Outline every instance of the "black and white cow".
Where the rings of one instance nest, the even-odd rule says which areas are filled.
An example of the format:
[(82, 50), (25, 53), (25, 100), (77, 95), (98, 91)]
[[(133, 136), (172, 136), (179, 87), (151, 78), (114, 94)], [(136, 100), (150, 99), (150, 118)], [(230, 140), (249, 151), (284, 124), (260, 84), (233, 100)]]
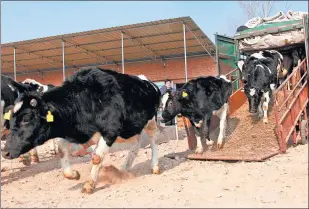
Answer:
[(283, 77), (287, 74), (287, 71), (282, 71), (282, 67), (283, 57), (281, 53), (275, 50), (266, 50), (264, 51), (260, 51), (256, 53), (254, 53), (249, 56), (244, 60), (240, 59), (237, 64), (239, 72), (240, 72), (241, 78), (241, 79), (245, 85), (246, 84), (248, 79), (248, 71), (251, 71), (249, 70), (255, 67), (254, 61), (258, 60), (264, 64), (270, 70), (272, 79), (271, 88), (273, 90), (279, 85), (279, 81), (278, 78)]
[(249, 112), (254, 114), (258, 112), (258, 118), (263, 117), (263, 122), (268, 124), (268, 118), (267, 114), (268, 110), (268, 106), (273, 92), (278, 84), (278, 71), (281, 70), (283, 57), (279, 52), (273, 50), (271, 51), (262, 51), (258, 53), (253, 54), (249, 56), (242, 66), (239, 66), (241, 71), (245, 76), (241, 78), (245, 81), (244, 90), (249, 103)]
[[(30, 79), (26, 79), (25, 81), (21, 82), (16, 82), (8, 76), (2, 75), (1, 78), (1, 112), (3, 113), (7, 112), (12, 109), (14, 105), (14, 101), (17, 99), (20, 94), (17, 88), (13, 87), (16, 85), (20, 85), (21, 86), (27, 91), (32, 92), (30, 91), (43, 92), (43, 93), (54, 87), (53, 85), (44, 85), (34, 80)], [(1, 117), (3, 130), (1, 138), (1, 140), (5, 140), (7, 135), (8, 131), (10, 128), (9, 120), (3, 120), (3, 117)], [(30, 156), (32, 161), (35, 162), (39, 162), (39, 158), (38, 156), (37, 149), (35, 148), (28, 153)], [(30, 160), (27, 155), (22, 155), (20, 159), (23, 163), (27, 165), (30, 164)]]
[(224, 76), (217, 77), (211, 76), (201, 77), (189, 81), (179, 90), (177, 90), (175, 94), (168, 92), (163, 95), (162, 100), (162, 105), (163, 109), (162, 116), (162, 123), (173, 119), (176, 115), (181, 114), (189, 119), (198, 137), (197, 143), (196, 153), (202, 153), (204, 150), (204, 140), (206, 139), (206, 145), (212, 145), (213, 141), (209, 137), (209, 132), (212, 115), (217, 115), (220, 119), (220, 132), (218, 137), (217, 146), (219, 149), (223, 147), (223, 140), (225, 136), (227, 117), (229, 106), (228, 102), (232, 92), (232, 83)]
[(39, 94), (26, 92), (19, 99), (15, 105), (10, 122), (11, 130), (9, 134), (4, 148), (2, 152), (3, 157), (9, 159), (13, 159), (35, 147), (44, 143), (49, 139), (57, 137), (63, 138), (59, 143), (59, 149), (64, 176), (69, 179), (80, 179), (80, 174), (72, 169), (68, 159), (69, 155), (68, 144), (70, 143), (83, 144), (96, 135), (99, 136), (99, 140), (92, 156), (92, 167), (90, 180), (85, 183), (82, 192), (91, 193), (95, 190), (99, 170), (103, 160), (104, 155), (108, 153), (111, 148), (125, 144), (131, 143), (131, 149), (125, 163), (122, 168), (127, 170), (132, 165), (140, 147), (140, 135), (143, 130), (147, 133), (151, 142), (152, 154), (152, 171), (155, 175), (160, 173), (158, 162), (157, 143), (157, 138), (158, 128), (155, 118), (161, 99), (160, 91), (158, 87), (144, 76), (133, 76), (99, 68), (86, 68), (78, 71), (67, 79), (62, 85), (51, 90), (40, 96)]

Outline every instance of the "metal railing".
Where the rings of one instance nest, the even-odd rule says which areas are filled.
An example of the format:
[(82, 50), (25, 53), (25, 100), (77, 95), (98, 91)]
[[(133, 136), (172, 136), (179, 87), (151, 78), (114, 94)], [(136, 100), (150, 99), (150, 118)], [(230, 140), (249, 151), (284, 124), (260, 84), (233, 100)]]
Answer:
[[(285, 152), (287, 148), (287, 143), (292, 136), (294, 144), (297, 144), (300, 138), (300, 133), (297, 132), (296, 128), (297, 124), (300, 124), (303, 115), (305, 120), (307, 120), (306, 106), (308, 102), (308, 89), (306, 88), (308, 84), (307, 78), (308, 74), (307, 65), (307, 57), (300, 64), (275, 91), (274, 94), (275, 103), (274, 106), (276, 126), (276, 131), (279, 139), (279, 143), (281, 152)], [(292, 86), (291, 90), (288, 90), (288, 87)]]

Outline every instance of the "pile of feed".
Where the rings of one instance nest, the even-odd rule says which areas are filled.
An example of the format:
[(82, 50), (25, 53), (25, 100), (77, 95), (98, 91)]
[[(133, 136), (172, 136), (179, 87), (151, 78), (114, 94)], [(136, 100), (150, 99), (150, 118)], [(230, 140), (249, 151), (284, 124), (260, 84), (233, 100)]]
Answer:
[[(188, 156), (189, 159), (221, 160), (232, 160), (255, 161), (259, 161), (269, 157), (278, 153), (279, 147), (279, 143), (276, 136), (275, 129), (275, 118), (274, 111), (271, 106), (269, 109), (270, 111), (268, 115), (268, 123), (266, 124), (263, 123), (262, 119), (258, 119), (257, 116), (253, 116), (249, 114), (248, 107), (248, 101), (242, 106), (232, 115), (228, 118), (225, 142), (223, 149), (217, 150), (214, 145), (211, 149), (204, 152), (202, 155), (198, 154), (193, 154)], [(217, 140), (219, 132), (219, 126), (211, 133), (210, 138), (215, 141)]]

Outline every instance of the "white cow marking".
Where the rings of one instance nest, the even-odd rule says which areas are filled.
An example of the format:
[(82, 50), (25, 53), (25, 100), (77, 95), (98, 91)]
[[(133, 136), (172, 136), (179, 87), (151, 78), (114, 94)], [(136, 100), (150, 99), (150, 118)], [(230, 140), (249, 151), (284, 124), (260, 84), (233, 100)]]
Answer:
[(262, 54), (262, 52), (258, 52), (260, 53), (255, 53), (250, 56), (253, 57), (254, 57), (258, 59), (264, 59), (265, 58)]
[(244, 60), (239, 60), (241, 61), (238, 61), (237, 65), (241, 72), (243, 70)]
[(151, 84), (156, 90), (157, 91), (159, 91), (157, 87), (154, 85), (156, 84), (154, 84), (150, 81), (149, 80), (145, 75), (138, 75), (139, 76), (136, 76), (142, 80), (149, 81)]
[(162, 103), (163, 107), (162, 107), (164, 111), (169, 95), (168, 93), (165, 93), (162, 98)]
[(13, 111), (15, 114), (18, 110), (19, 111), (23, 104), (23, 101), (19, 101), (21, 102), (16, 103), (13, 109)]
[(264, 96), (265, 100), (263, 103), (263, 107), (264, 115), (263, 122), (266, 123), (268, 122), (267, 113), (268, 109), (268, 105), (270, 100), (269, 92), (265, 92), (264, 94), (263, 92), (263, 98)]
[(271, 70), (266, 66), (260, 65), (262, 64), (259, 64), (255, 66), (260, 67), (264, 69), (265, 69), (265, 67), (267, 68), (270, 74), (271, 74)]
[(270, 84), (270, 86), (271, 90), (275, 90), (275, 84)]
[(146, 76), (144, 75), (138, 75), (139, 78), (143, 80), (148, 80)]
[(227, 78), (225, 75), (221, 75), (220, 78), (224, 79), (225, 81), (230, 83), (231, 81), (228, 79)]
[(248, 93), (252, 96), (255, 95), (256, 91), (254, 88), (251, 88), (250, 91), (250, 93)]

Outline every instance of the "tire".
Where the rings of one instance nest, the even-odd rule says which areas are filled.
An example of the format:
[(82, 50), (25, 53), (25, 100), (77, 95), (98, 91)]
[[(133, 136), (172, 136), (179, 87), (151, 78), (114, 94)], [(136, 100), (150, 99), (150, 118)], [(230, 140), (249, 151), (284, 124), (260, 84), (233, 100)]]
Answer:
[(301, 144), (303, 144), (303, 145), (308, 143), (308, 120), (302, 120), (300, 126), (300, 132), (301, 140)]

